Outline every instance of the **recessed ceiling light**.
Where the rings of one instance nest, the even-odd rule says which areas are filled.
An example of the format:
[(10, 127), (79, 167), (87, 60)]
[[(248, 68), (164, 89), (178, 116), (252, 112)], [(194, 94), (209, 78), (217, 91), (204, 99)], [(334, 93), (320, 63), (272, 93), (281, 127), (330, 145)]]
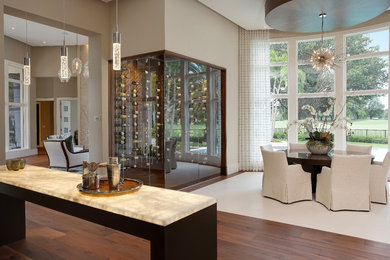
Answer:
[(11, 30), (15, 30), (15, 27), (13, 26), (12, 25)]

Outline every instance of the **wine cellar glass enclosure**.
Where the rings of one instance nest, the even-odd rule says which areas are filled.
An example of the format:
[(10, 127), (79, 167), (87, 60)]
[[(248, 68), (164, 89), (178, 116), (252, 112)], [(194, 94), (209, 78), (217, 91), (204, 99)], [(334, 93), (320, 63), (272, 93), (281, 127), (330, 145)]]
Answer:
[(122, 173), (125, 177), (141, 179), (145, 184), (169, 188), (178, 188), (220, 175), (223, 168), (223, 158), (225, 153), (223, 143), (223, 96), (225, 71), (218, 67), (165, 52), (149, 54), (134, 57), (122, 58), (121, 71), (110, 70), (110, 114), (111, 118), (110, 131), (110, 156), (117, 156), (122, 166)]

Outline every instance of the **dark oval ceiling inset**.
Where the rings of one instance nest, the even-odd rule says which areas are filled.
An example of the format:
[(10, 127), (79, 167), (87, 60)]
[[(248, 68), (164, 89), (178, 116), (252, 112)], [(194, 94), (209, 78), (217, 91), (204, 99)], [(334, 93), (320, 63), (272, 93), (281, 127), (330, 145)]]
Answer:
[(274, 29), (290, 32), (321, 32), (321, 20), (318, 15), (324, 11), (326, 15), (324, 22), (324, 31), (328, 31), (351, 26), (367, 21), (379, 15), (388, 9), (390, 5), (390, 0), (267, 0), (265, 6), (265, 20), (268, 25)]

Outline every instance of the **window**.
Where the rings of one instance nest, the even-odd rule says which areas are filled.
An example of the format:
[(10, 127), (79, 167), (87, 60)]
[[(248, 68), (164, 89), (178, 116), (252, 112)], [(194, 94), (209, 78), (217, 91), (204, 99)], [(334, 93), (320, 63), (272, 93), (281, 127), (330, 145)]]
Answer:
[(29, 92), (27, 87), (23, 85), (23, 65), (7, 61), (5, 62), (6, 86), (6, 100), (5, 117), (9, 119), (6, 122), (6, 151), (28, 148), (29, 144), (28, 139), (28, 129), (29, 125), (28, 114), (28, 108)]
[(165, 71), (167, 78), (165, 89), (166, 108), (165, 115), (166, 124), (165, 133), (166, 138), (171, 137), (177, 139), (176, 151), (178, 152), (178, 157), (182, 160), (186, 159), (192, 162), (199, 161), (206, 163), (206, 160), (219, 159), (221, 155), (221, 70), (217, 69), (193, 62), (173, 59), (166, 62), (165, 67)]
[(284, 42), (276, 42), (270, 44), (270, 70), (271, 100), (271, 118), (272, 124), (271, 129), (274, 143), (275, 142), (287, 141), (287, 134), (286, 130), (288, 119), (288, 49), (288, 44)]
[(389, 29), (381, 29), (375, 31), (359, 33), (346, 36), (346, 52), (348, 56), (346, 60), (346, 115), (353, 120), (352, 130), (346, 138), (348, 143), (373, 146), (373, 152), (381, 158), (387, 150), (388, 138), (388, 99), (389, 41)]
[[(271, 107), (272, 115), (272, 122), (274, 126), (274, 141), (284, 140), (288, 137), (290, 142), (305, 142), (306, 133), (299, 133), (292, 127), (288, 130), (289, 136), (282, 134), (288, 123), (311, 116), (306, 110), (302, 110), (302, 106), (307, 105), (313, 106), (321, 120), (332, 120), (336, 114), (349, 117), (353, 122), (351, 131), (347, 132), (343, 129), (337, 129), (334, 134), (335, 141), (335, 149), (343, 149), (346, 143), (350, 143), (373, 146), (373, 153), (377, 160), (381, 160), (388, 149), (388, 139), (389, 61), (389, 28), (390, 24), (378, 28), (349, 32), (341, 32), (325, 35), (323, 47), (332, 49), (337, 56), (345, 57), (343, 62), (338, 62), (335, 68), (329, 71), (319, 73), (313, 69), (310, 63), (310, 57), (313, 50), (321, 47), (321, 40), (308, 35), (306, 39), (293, 38), (285, 39), (270, 44), (270, 68), (271, 74), (270, 78), (272, 99)], [(334, 110), (328, 115), (321, 114), (327, 109), (334, 98), (336, 102)], [(288, 106), (296, 112), (292, 113), (288, 111)], [(288, 50), (294, 50), (294, 53), (289, 53)], [(291, 69), (295, 75), (290, 75)]]
[[(313, 116), (306, 110), (302, 110), (303, 106), (308, 105), (312, 106), (317, 112), (317, 116), (320, 116), (319, 120), (332, 120), (333, 116), (333, 112), (330, 116), (321, 116), (329, 107), (331, 102), (335, 95), (335, 75), (333, 70), (322, 72), (315, 71), (310, 62), (310, 56), (314, 49), (317, 49), (321, 47), (321, 40), (317, 39), (316, 40), (302, 41), (298, 41), (297, 56), (298, 60), (297, 62), (298, 66), (297, 73), (297, 84), (298, 100), (297, 104), (298, 121)], [(334, 38), (327, 38), (329, 39), (324, 39), (322, 47), (329, 48), (334, 48)], [(298, 135), (298, 142), (305, 142), (306, 133), (301, 131)]]

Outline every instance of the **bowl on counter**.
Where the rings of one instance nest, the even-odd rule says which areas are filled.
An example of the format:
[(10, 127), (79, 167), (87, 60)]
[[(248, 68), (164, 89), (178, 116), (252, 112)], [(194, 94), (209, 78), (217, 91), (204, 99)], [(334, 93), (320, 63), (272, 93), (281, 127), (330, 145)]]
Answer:
[(6, 166), (8, 170), (12, 170), (17, 171), (20, 169), (24, 169), (25, 168), (26, 160), (24, 159), (8, 159), (10, 160), (6, 160)]

